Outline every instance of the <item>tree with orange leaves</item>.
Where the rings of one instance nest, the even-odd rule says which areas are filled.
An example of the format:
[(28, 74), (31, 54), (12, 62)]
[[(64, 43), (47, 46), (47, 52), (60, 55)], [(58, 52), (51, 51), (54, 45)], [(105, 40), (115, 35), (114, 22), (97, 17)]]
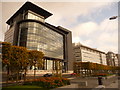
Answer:
[(18, 73), (23, 72), (24, 69), (26, 73), (26, 70), (29, 64), (28, 56), (27, 49), (24, 47), (14, 46), (10, 47), (12, 48), (11, 56), (12, 56), (10, 61), (11, 67), (11, 72), (15, 73), (16, 75), (17, 73), (17, 80), (15, 81), (18, 81), (19, 77), (22, 77), (18, 75), (20, 74)]
[(43, 52), (35, 50), (29, 50), (28, 52), (30, 63), (31, 66), (34, 66), (34, 78), (35, 80), (36, 70), (36, 66), (41, 67), (43, 67), (43, 60), (42, 60), (44, 55)]
[(1, 42), (2, 48), (2, 68), (6, 67), (7, 73), (7, 77), (6, 84), (8, 84), (8, 82), (10, 71), (10, 66), (11, 52), (11, 44), (7, 42)]

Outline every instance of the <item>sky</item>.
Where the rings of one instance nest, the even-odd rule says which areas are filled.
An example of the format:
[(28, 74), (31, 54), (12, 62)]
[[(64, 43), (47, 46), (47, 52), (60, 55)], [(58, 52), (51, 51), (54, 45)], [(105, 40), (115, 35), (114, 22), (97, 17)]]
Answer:
[[(72, 33), (72, 42), (78, 43), (79, 42), (84, 45), (88, 46), (92, 48), (95, 48), (104, 52), (112, 51), (116, 53), (118, 53), (118, 19), (113, 20), (109, 20), (110, 17), (119, 15), (118, 14), (118, 2), (112, 2), (105, 1), (107, 2), (102, 1), (100, 2), (96, 2), (97, 0), (94, 1), (88, 0), (84, 2), (83, 1), (65, 2), (44, 2), (40, 1), (34, 2), (36, 1), (32, 0), (33, 3), (48, 11), (52, 13), (53, 15), (46, 19), (45, 21), (53, 25), (57, 26), (61, 26), (71, 31)], [(0, 41), (4, 41), (4, 34), (7, 29), (7, 25), (6, 22), (22, 5), (26, 2), (9, 2), (6, 0), (5, 1), (7, 2), (1, 2), (0, 5), (0, 11), (2, 11), (0, 15), (0, 17), (2, 17), (0, 21), (1, 25), (2, 25), (0, 29)]]

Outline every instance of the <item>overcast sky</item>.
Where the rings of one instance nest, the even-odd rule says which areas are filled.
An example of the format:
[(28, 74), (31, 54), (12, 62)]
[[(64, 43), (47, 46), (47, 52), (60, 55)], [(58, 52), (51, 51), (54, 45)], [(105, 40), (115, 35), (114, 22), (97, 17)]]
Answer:
[[(118, 52), (118, 19), (113, 20), (109, 20), (109, 17), (118, 15), (118, 3), (116, 2), (32, 2), (39, 6), (52, 13), (53, 15), (46, 19), (46, 22), (56, 26), (63, 26), (63, 27), (68, 29), (68, 30), (72, 31), (72, 42), (79, 42), (84, 45), (88, 46), (92, 48), (97, 48), (97, 49), (105, 52), (112, 51), (116, 53)], [(22, 5), (26, 2), (4, 2), (0, 3), (0, 8), (2, 12), (2, 29), (0, 29), (0, 41), (4, 41), (4, 34), (7, 29), (7, 25), (6, 22)]]

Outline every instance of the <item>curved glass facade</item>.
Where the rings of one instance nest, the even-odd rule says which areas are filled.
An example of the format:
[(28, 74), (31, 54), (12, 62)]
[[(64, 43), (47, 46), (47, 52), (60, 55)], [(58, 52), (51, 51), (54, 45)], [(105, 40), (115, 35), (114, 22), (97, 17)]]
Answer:
[(63, 59), (64, 56), (63, 51), (64, 48), (63, 45), (64, 47), (63, 42), (63, 35), (62, 35), (43, 25), (39, 23), (35, 22), (24, 22), (20, 24), (19, 32), (22, 33), (18, 36), (20, 36), (20, 46), (25, 46), (29, 49), (33, 50), (37, 50), (44, 51), (42, 52), (46, 55), (44, 56), (56, 58)]

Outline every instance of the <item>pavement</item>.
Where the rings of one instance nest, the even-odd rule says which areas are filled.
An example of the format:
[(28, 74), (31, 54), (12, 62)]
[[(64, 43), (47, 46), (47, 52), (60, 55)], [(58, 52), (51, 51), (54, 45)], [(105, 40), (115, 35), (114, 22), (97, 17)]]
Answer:
[(118, 76), (115, 76), (107, 79), (106, 78), (102, 79), (103, 85), (98, 85), (98, 81), (97, 77), (92, 77), (78, 78), (74, 77), (76, 78), (69, 78), (71, 83), (72, 84), (64, 87), (59, 87), (62, 88), (74, 88), (72, 89), (78, 88), (82, 90), (84, 87), (84, 89), (97, 90), (101, 90), (105, 89), (105, 88), (109, 90), (110, 89), (115, 90), (113, 89), (118, 90), (119, 87), (120, 89), (119, 85), (120, 87), (119, 83), (120, 85), (120, 79), (119, 81)]
[[(59, 87), (62, 88), (77, 88), (75, 89), (80, 88), (85, 88), (89, 89), (90, 88), (92, 90), (94, 90), (96, 88), (113, 88), (111, 89), (116, 88), (120, 88), (119, 85), (120, 87), (120, 76), (118, 77), (119, 76), (114, 76), (110, 78), (107, 79), (105, 78), (102, 79), (103, 85), (98, 85), (98, 78), (96, 77), (83, 77), (85, 78), (81, 77), (76, 77), (72, 76), (69, 74), (64, 74), (63, 77), (65, 77), (69, 79), (71, 83), (72, 84), (64, 87)], [(39, 75), (37, 75), (36, 78), (38, 78), (42, 76), (43, 74)], [(33, 78), (33, 75), (29, 76), (26, 78)], [(4, 83), (3, 84), (7, 83), (4, 81), (2, 82), (0, 82), (0, 84)], [(57, 90), (56, 88), (55, 90)]]
[(118, 80), (115, 81), (111, 83), (111, 84), (106, 86), (105, 88), (118, 88)]

